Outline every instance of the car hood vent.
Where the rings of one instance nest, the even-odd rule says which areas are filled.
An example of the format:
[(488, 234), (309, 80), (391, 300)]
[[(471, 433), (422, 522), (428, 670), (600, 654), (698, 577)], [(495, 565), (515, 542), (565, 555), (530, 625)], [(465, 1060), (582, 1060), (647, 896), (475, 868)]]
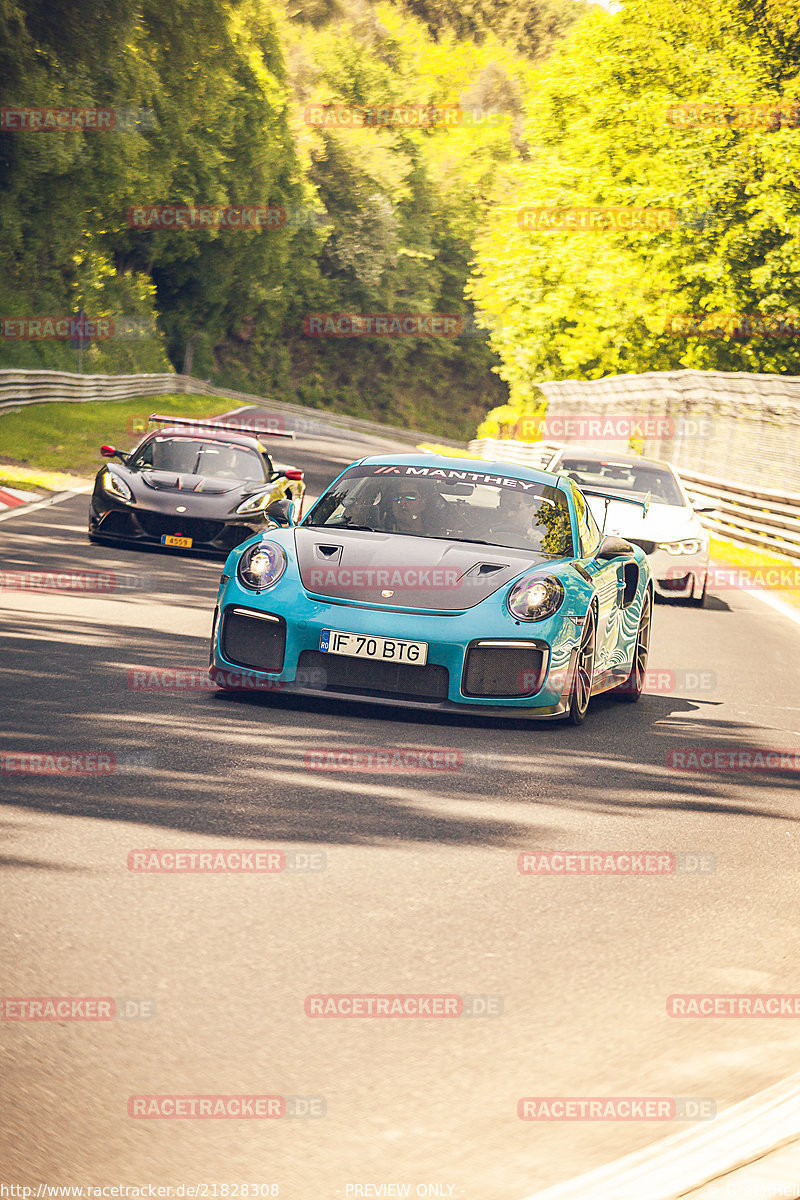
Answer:
[(320, 561), (332, 564), (340, 561), (343, 549), (342, 545), (318, 544), (315, 547), (315, 557)]

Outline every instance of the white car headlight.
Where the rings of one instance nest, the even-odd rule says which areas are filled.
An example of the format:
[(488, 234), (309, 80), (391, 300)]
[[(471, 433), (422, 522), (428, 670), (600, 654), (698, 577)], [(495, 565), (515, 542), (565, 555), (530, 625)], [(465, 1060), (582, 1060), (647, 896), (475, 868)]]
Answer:
[(671, 542), (663, 542), (657, 544), (657, 549), (665, 551), (672, 555), (693, 554), (699, 553), (702, 547), (702, 541), (698, 538)]
[(511, 587), (506, 599), (506, 604), (509, 612), (516, 620), (536, 621), (545, 619), (553, 615), (564, 600), (564, 589), (560, 580), (553, 576), (526, 576)]
[(247, 548), (241, 556), (237, 566), (237, 576), (242, 585), (251, 590), (261, 591), (271, 586), (281, 578), (287, 566), (287, 558), (285, 552), (278, 544), (268, 541), (262, 541)]
[(272, 494), (270, 490), (247, 498), (239, 504), (235, 511), (238, 514), (256, 513), (264, 510), (269, 505)]
[(129, 502), (132, 498), (132, 494), (131, 490), (125, 481), (111, 472), (107, 467), (101, 477), (101, 482), (105, 491), (116, 498)]

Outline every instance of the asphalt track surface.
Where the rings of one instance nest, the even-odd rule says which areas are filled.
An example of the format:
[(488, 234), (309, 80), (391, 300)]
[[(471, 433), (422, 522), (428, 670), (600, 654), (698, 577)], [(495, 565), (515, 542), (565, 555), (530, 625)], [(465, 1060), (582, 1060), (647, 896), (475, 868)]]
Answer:
[[(702, 1097), (730, 1105), (798, 1069), (800, 1025), (796, 1019), (675, 1019), (665, 1012), (672, 993), (799, 993), (797, 771), (682, 773), (666, 766), (670, 749), (800, 748), (799, 626), (744, 591), (715, 594), (705, 610), (657, 604), (651, 658), (653, 689), (637, 706), (598, 697), (584, 725), (507, 723), (279, 696), (232, 698), (201, 688), (135, 687), (143, 672), (189, 667), (198, 681), (205, 672), (219, 563), (89, 545), (85, 532), (88, 497), (80, 496), (0, 523), (3, 571), (115, 572), (123, 581), (114, 592), (1, 590), (3, 751), (112, 754), (117, 768), (102, 777), (1, 773), (2, 995), (134, 998), (155, 1005), (150, 1020), (1, 1022), (3, 1177), (13, 1183), (210, 1185), (276, 1185), (289, 1200), (392, 1194), (389, 1184), (409, 1185), (408, 1194), (514, 1200), (675, 1132), (675, 1121), (525, 1122), (516, 1115), (522, 1096)], [(449, 1019), (311, 1019), (304, 998), (323, 993), (445, 994), (502, 997), (502, 1016)], [(324, 1096), (327, 1115), (314, 1118), (189, 1120), (134, 1119), (126, 1112), (130, 1095)], [(203, 849), (266, 847), (312, 855), (325, 869), (266, 874), (141, 874), (127, 869), (130, 851), (149, 847)], [(544, 850), (668, 852), (713, 856), (715, 870), (662, 876), (524, 876), (517, 869), (519, 852)], [(308, 751), (422, 746), (459, 752), (458, 769), (432, 772), (324, 772), (308, 769)], [(340, 466), (377, 443), (342, 433), (299, 439), (286, 457), (305, 467), (315, 495)]]

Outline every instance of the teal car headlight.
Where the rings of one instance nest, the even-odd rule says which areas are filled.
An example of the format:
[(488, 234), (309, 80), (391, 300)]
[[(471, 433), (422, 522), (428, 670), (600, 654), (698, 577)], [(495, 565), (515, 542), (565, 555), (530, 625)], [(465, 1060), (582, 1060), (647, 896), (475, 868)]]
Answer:
[(287, 565), (287, 556), (278, 544), (268, 541), (262, 541), (246, 549), (239, 560), (237, 567), (237, 576), (240, 582), (245, 588), (259, 592), (275, 584), (282, 577)]
[(101, 478), (101, 482), (104, 489), (107, 493), (126, 502), (132, 500), (132, 494), (131, 490), (125, 481), (106, 468), (103, 472)]
[(272, 494), (270, 490), (266, 492), (249, 497), (242, 501), (234, 511), (238, 514), (243, 514), (254, 513), (262, 511), (269, 505)]
[(702, 544), (700, 539), (695, 538), (672, 542), (657, 543), (657, 549), (665, 551), (672, 555), (691, 554), (695, 554), (700, 552)]
[(553, 616), (564, 601), (564, 587), (560, 580), (553, 576), (526, 576), (512, 586), (505, 600), (509, 612), (515, 619), (525, 621), (539, 621)]

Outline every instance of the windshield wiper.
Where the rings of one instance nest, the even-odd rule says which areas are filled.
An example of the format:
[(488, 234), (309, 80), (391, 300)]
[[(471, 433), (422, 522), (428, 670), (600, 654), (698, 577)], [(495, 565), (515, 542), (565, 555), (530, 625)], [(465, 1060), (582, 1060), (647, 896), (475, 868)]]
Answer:
[(306, 526), (310, 528), (333, 529), (354, 530), (372, 532), (379, 532), (371, 527), (365, 525), (342, 523), (325, 523), (327, 524)]
[(514, 546), (502, 543), (478, 539), (450, 537), (448, 540), (461, 543), (485, 545), (489, 546), (498, 550), (511, 549), (517, 549), (526, 551), (530, 551), (537, 554), (547, 554), (547, 553), (535, 547), (521, 546), (518, 545)]
[(501, 547), (498, 543), (492, 542), (486, 540), (469, 538), (459, 538), (450, 536), (446, 539), (454, 542), (484, 545), (500, 548), (511, 548), (509, 547)]

